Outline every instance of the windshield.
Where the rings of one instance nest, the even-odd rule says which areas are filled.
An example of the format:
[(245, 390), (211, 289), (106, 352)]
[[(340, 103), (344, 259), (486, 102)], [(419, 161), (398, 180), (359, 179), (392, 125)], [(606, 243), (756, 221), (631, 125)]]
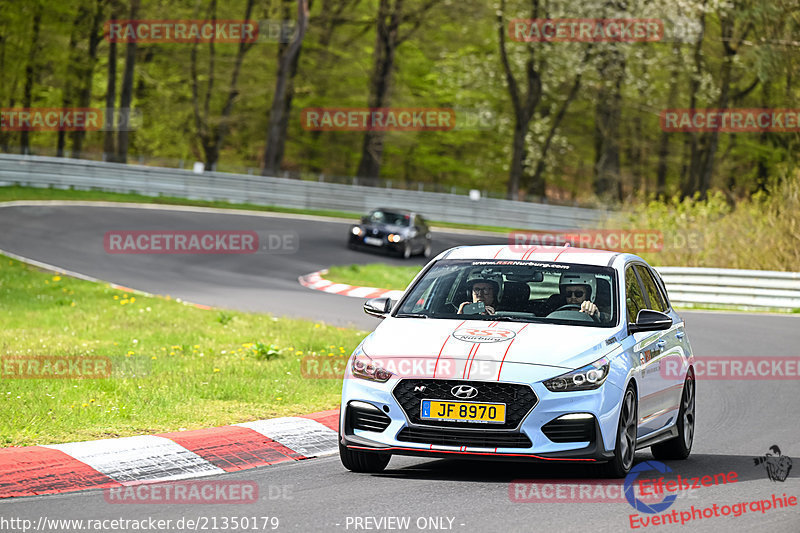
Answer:
[(406, 226), (410, 225), (410, 216), (406, 214), (381, 211), (376, 210), (370, 213), (367, 221), (370, 223), (395, 225), (402, 226)]
[(439, 261), (419, 279), (400, 305), (395, 316), (401, 317), (416, 316), (439, 319), (467, 318), (471, 320), (535, 322), (600, 327), (613, 327), (617, 321), (616, 275), (614, 269), (583, 265), (522, 261), (495, 260)]

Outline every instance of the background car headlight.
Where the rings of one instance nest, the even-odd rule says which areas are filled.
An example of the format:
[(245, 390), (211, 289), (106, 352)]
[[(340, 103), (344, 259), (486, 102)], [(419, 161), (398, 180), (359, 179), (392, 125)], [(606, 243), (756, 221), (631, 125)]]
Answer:
[(401, 242), (404, 238), (402, 235), (396, 234), (390, 234), (387, 239), (391, 242), (398, 243), (396, 242)]
[(393, 374), (380, 366), (362, 352), (354, 355), (351, 365), (351, 370), (354, 376), (359, 378), (383, 383), (387, 381)]
[(610, 361), (605, 357), (578, 369), (543, 382), (546, 388), (554, 392), (567, 392), (598, 389), (607, 378), (609, 373)]
[(355, 226), (351, 228), (352, 235), (353, 234), (357, 236), (361, 236), (363, 232), (363, 231), (360, 227), (356, 226)]

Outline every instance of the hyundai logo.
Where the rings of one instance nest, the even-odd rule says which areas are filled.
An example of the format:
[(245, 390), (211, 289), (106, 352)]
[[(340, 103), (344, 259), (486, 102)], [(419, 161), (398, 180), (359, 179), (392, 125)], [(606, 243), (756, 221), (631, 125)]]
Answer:
[(478, 390), (474, 387), (467, 385), (458, 385), (451, 388), (451, 395), (457, 398), (464, 399), (470, 399), (476, 397), (478, 394)]

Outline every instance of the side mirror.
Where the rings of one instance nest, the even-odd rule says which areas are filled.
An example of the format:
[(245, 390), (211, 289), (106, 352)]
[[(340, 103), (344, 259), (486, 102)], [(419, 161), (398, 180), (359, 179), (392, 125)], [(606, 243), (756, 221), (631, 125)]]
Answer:
[(664, 330), (670, 328), (673, 323), (672, 319), (664, 313), (658, 311), (647, 309), (641, 309), (639, 312), (635, 323), (629, 323), (628, 327), (630, 334), (642, 331), (651, 331)]
[(362, 224), (366, 224), (368, 220), (368, 218), (365, 214), (364, 216), (361, 216), (361, 222)]
[(371, 316), (383, 319), (391, 310), (393, 306), (392, 299), (385, 297), (373, 298), (365, 302), (363, 308), (365, 313)]

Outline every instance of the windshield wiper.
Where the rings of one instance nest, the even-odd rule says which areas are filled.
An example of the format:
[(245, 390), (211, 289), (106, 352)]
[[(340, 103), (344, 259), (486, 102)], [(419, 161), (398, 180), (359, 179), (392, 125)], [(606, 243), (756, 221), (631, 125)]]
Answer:
[(429, 315), (424, 314), (406, 313), (399, 313), (394, 317), (397, 318), (429, 318)]
[(487, 320), (492, 321), (502, 321), (525, 322), (536, 322), (541, 321), (534, 318), (528, 318), (505, 316), (487, 315)]

